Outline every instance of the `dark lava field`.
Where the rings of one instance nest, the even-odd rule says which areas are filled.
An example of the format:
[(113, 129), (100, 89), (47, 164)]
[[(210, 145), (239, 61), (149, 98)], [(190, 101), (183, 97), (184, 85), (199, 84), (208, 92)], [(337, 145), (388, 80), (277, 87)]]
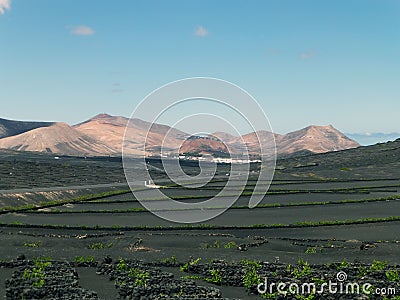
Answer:
[[(220, 216), (203, 223), (183, 224), (166, 221), (147, 211), (131, 192), (127, 185), (120, 158), (98, 158), (56, 157), (48, 155), (0, 151), (0, 299), (278, 299), (400, 299), (400, 205), (400, 140), (393, 142), (343, 151), (278, 160), (273, 182), (257, 208), (249, 209), (247, 205), (258, 178), (259, 165), (253, 164), (244, 189), (232, 207)], [(159, 160), (147, 160), (154, 182), (163, 186), (162, 192), (178, 201), (191, 203), (204, 201), (218, 194), (229, 180), (230, 165), (222, 164), (218, 166), (215, 176), (207, 185), (200, 187), (183, 187), (169, 181)], [(138, 183), (135, 192), (148, 201), (165, 201), (152, 196), (152, 190)], [(199, 169), (196, 163), (183, 163), (182, 168), (189, 175), (198, 175)], [(232, 185), (226, 194), (215, 197), (225, 202), (239, 191)], [(302, 293), (301, 288), (304, 283), (313, 283), (315, 288)], [(357, 283), (361, 291), (347, 291), (348, 283)], [(337, 283), (339, 288), (335, 293), (327, 288), (330, 282)], [(265, 280), (276, 285), (264, 290)], [(138, 159), (138, 177), (142, 168)], [(211, 206), (207, 210), (215, 210), (220, 208)], [(238, 186), (242, 179), (237, 178)]]

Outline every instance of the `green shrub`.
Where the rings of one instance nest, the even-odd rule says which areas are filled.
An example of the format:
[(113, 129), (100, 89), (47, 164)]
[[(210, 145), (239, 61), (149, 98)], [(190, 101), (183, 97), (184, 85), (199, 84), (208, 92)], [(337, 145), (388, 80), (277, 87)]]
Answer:
[(76, 256), (74, 260), (77, 263), (89, 263), (94, 261), (94, 257), (92, 256), (86, 256), (88, 257), (80, 256)]
[(248, 289), (249, 289), (253, 286), (254, 286), (258, 285), (261, 281), (261, 279), (257, 272), (257, 270), (260, 266), (259, 264), (249, 263), (250, 264), (245, 264), (245, 271), (243, 277), (243, 285)]
[(385, 274), (388, 280), (394, 282), (400, 282), (400, 276), (398, 272), (397, 268), (393, 269), (387, 270)]
[(235, 242), (231, 241), (226, 244), (224, 246), (225, 249), (235, 248), (237, 246)]
[(135, 286), (146, 286), (147, 282), (148, 277), (149, 279), (149, 274), (147, 271), (143, 271), (137, 268), (130, 268), (128, 274), (129, 277), (133, 277)]
[(174, 264), (174, 265), (178, 263), (177, 258), (174, 256), (170, 257), (172, 258), (166, 258), (160, 261), (163, 263), (166, 264)]
[(206, 243), (204, 244), (204, 248), (208, 249), (209, 248), (220, 248), (221, 246), (219, 241), (218, 240), (214, 241), (212, 244)]
[(299, 259), (298, 264), (298, 266), (293, 269), (291, 273), (292, 276), (297, 279), (307, 276), (311, 274), (311, 268), (308, 262), (304, 262), (303, 260)]
[(185, 276), (181, 276), (181, 279), (185, 279), (196, 280), (202, 280), (203, 278), (202, 276), (196, 275), (187, 275)]
[(40, 241), (36, 242), (25, 242), (23, 243), (23, 247), (37, 248), (41, 246), (42, 242)]
[(211, 277), (205, 278), (205, 281), (216, 284), (221, 285), (222, 283), (222, 275), (221, 275), (219, 270), (214, 269), (210, 269), (212, 270), (209, 270), (210, 274)]
[(191, 265), (192, 266), (197, 265), (201, 260), (201, 258), (196, 258), (198, 259), (192, 260), (186, 263), (182, 266), (181, 265), (180, 270), (184, 272), (188, 272)]
[(241, 260), (241, 262), (240, 263), (245, 266), (247, 267), (252, 266), (254, 266), (256, 268), (260, 268), (261, 266), (260, 262), (259, 261), (247, 260)]
[(316, 254), (317, 250), (317, 247), (308, 247), (305, 252), (305, 254)]
[(339, 263), (335, 263), (335, 267), (338, 271), (349, 267), (350, 265), (350, 264), (345, 258), (343, 261)]
[(100, 242), (96, 243), (93, 243), (88, 245), (87, 248), (92, 250), (105, 249), (111, 248), (113, 245), (113, 243), (109, 242), (111, 243), (104, 244)]
[(389, 264), (385, 261), (382, 261), (374, 260), (370, 268), (370, 271), (374, 272), (375, 270), (375, 272), (379, 271), (383, 271), (387, 266)]
[(342, 171), (343, 171), (347, 172), (352, 170), (352, 169), (347, 167), (343, 167), (339, 169)]
[(126, 262), (123, 260), (125, 259), (119, 258), (119, 260), (116, 266), (116, 269), (121, 271), (126, 270), (127, 270), (128, 267), (127, 266)]
[(367, 268), (363, 266), (359, 266), (358, 269), (358, 273), (357, 275), (361, 277), (366, 276), (368, 272), (368, 269)]
[(32, 286), (35, 287), (42, 287), (45, 283), (45, 269), (51, 265), (51, 263), (49, 260), (48, 262), (46, 258), (38, 258), (34, 260), (34, 267), (30, 269), (25, 269), (23, 273), (23, 278), (26, 280), (33, 280), (32, 282)]

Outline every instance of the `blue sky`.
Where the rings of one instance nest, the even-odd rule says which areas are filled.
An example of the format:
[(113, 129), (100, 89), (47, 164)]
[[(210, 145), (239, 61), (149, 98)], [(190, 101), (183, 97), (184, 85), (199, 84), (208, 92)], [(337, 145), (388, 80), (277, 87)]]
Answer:
[(166, 83), (183, 78), (201, 76), (221, 78), (241, 86), (258, 100), (270, 119), (274, 131), (283, 133), (301, 128), (311, 124), (324, 125), (331, 124), (343, 132), (399, 132), (400, 26), (400, 0), (289, 1), (118, 1), (88, 0), (84, 1), (48, 0), (0, 0), (0, 94), (2, 106), (0, 117), (14, 119), (60, 121), (74, 124), (100, 113), (129, 116), (135, 107), (148, 93)]

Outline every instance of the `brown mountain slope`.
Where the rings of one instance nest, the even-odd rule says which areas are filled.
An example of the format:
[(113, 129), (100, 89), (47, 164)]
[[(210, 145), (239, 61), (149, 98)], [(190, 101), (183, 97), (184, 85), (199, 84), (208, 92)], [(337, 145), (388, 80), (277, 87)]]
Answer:
[(213, 138), (216, 138), (224, 142), (225, 143), (230, 143), (234, 141), (234, 140), (238, 138), (238, 137), (229, 133), (223, 132), (216, 132), (209, 135), (209, 136)]
[(259, 131), (250, 133), (240, 136), (235, 136), (227, 133), (219, 132), (214, 133), (209, 136), (216, 137), (228, 146), (234, 154), (238, 155), (243, 154), (248, 150), (250, 154), (256, 155), (260, 155), (260, 142), (263, 146), (263, 150), (266, 152), (273, 150), (273, 142), (279, 142), (282, 137), (282, 135), (272, 133), (264, 130)]
[(263, 146), (263, 151), (266, 156), (269, 152), (274, 150), (274, 140), (277, 148), (279, 147), (279, 142), (282, 137), (281, 135), (273, 133), (268, 131), (261, 130), (259, 131), (243, 135), (235, 140), (236, 145), (240, 145), (242, 139), (243, 139), (248, 150), (250, 154), (256, 155), (260, 155), (260, 144), (264, 145)]
[[(41, 125), (49, 127), (41, 127), (12, 136), (0, 139), (0, 148), (22, 151), (32, 151), (49, 152), (67, 155), (121, 155), (123, 139), (126, 131), (125, 153), (136, 155), (158, 155), (162, 145), (167, 153), (175, 154), (187, 152), (212, 153), (219, 153), (230, 152), (236, 156), (245, 153), (247, 148), (250, 155), (260, 155), (260, 149), (257, 134), (267, 156), (273, 148), (273, 139), (275, 139), (277, 154), (281, 156), (295, 155), (307, 153), (320, 153), (348, 149), (357, 147), (360, 145), (347, 137), (339, 131), (331, 126), (310, 126), (300, 130), (283, 135), (277, 134), (262, 130), (244, 135), (240, 137), (222, 132), (215, 133), (203, 138), (194, 138), (183, 132), (165, 125), (151, 123), (137, 119), (129, 120), (128, 118), (104, 114), (100, 114), (84, 122), (71, 127), (63, 123), (46, 124), (40, 122), (28, 125), (37, 126)], [(18, 127), (20, 124), (16, 121), (6, 124), (17, 125), (16, 129), (27, 130), (28, 127)], [(143, 145), (146, 140), (146, 152)]]
[[(126, 142), (125, 153), (138, 155), (143, 153), (143, 144), (146, 140), (146, 150), (151, 151), (158, 152), (167, 133), (168, 135), (164, 142), (164, 147), (171, 149), (178, 149), (188, 135), (183, 132), (165, 125), (158, 124), (154, 124), (150, 127), (151, 123), (137, 119), (133, 119), (129, 124), (126, 133)], [(114, 151), (121, 154), (123, 139), (125, 133), (125, 129), (128, 123), (129, 119), (124, 117), (116, 116), (112, 116), (105, 114), (100, 114), (82, 123), (75, 125), (74, 128), (79, 131), (95, 138), (114, 150)], [(149, 132), (146, 131), (150, 128)]]
[(277, 143), (278, 153), (283, 154), (291, 154), (302, 151), (308, 151), (314, 153), (320, 153), (343, 150), (353, 148), (360, 146), (358, 143), (350, 139), (331, 125), (326, 126), (310, 126), (300, 130), (289, 133), (283, 136), (281, 140)]
[(47, 127), (52, 125), (55, 123), (49, 122), (39, 122), (21, 121), (17, 121), (4, 119), (0, 118), (0, 138), (3, 138), (20, 134), (31, 130), (34, 129), (42, 127)]
[(18, 135), (0, 139), (0, 148), (22, 151), (46, 152), (67, 155), (76, 155), (80, 156), (87, 155), (93, 156), (98, 155), (105, 155), (114, 154), (114, 150), (106, 146), (94, 138), (81, 133), (64, 123), (56, 123), (51, 126), (47, 127), (38, 128)]
[(111, 116), (104, 114), (100, 114), (82, 123), (78, 124), (72, 127), (83, 134), (93, 137), (104, 144), (108, 147), (113, 149), (116, 152), (120, 153), (122, 148), (122, 138), (124, 135), (125, 129), (128, 119), (123, 117)]
[(229, 148), (233, 150), (235, 154), (240, 153), (244, 153), (248, 148), (249, 154), (260, 155), (260, 147), (259, 143), (263, 144), (264, 155), (268, 155), (273, 149), (273, 139), (275, 140), (277, 155), (282, 156), (309, 153), (323, 153), (332, 151), (336, 151), (354, 148), (361, 146), (330, 125), (328, 126), (310, 126), (300, 130), (289, 133), (284, 135), (276, 134), (266, 131), (259, 131), (247, 134), (240, 137), (235, 137), (231, 135), (218, 132), (212, 135), (218, 137), (227, 144)]
[(193, 153), (206, 154), (208, 155), (229, 153), (227, 146), (222, 142), (216, 138), (202, 137), (196, 137), (198, 138), (191, 137), (183, 142), (183, 143), (179, 150), (179, 153)]

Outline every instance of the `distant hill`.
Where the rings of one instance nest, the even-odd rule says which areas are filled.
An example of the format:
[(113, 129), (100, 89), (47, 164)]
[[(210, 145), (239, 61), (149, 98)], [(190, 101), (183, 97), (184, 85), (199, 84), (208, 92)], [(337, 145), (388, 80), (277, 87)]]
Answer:
[(355, 148), (361, 145), (346, 136), (331, 125), (327, 126), (309, 126), (303, 129), (286, 134), (277, 142), (278, 153), (287, 155), (302, 151), (308, 151), (312, 153), (322, 153)]
[(123, 117), (112, 116), (105, 114), (100, 114), (82, 123), (73, 126), (74, 129), (81, 133), (95, 138), (104, 144), (108, 147), (112, 148), (116, 152), (122, 152), (122, 139), (128, 119)]
[(275, 140), (277, 154), (281, 157), (311, 153), (323, 153), (333, 151), (337, 151), (354, 148), (361, 146), (356, 142), (347, 137), (342, 133), (330, 125), (326, 126), (309, 126), (303, 129), (283, 135), (273, 133), (266, 131), (259, 131), (247, 134), (240, 137), (236, 137), (220, 133), (212, 134), (218, 137), (238, 152), (243, 151), (247, 148), (250, 154), (256, 155), (260, 153), (260, 148), (259, 144), (261, 143), (266, 154), (273, 149), (272, 138)]
[(49, 122), (41, 122), (21, 121), (17, 121), (4, 119), (0, 118), (0, 138), (3, 138), (20, 134), (31, 130), (34, 129), (42, 127), (47, 127), (52, 125), (55, 123)]
[[(219, 156), (228, 156), (230, 152), (236, 156), (241, 156), (247, 149), (249, 154), (256, 156), (260, 154), (260, 142), (263, 146), (265, 153), (271, 153), (275, 140), (278, 157), (283, 157), (343, 150), (358, 147), (358, 143), (350, 139), (332, 126), (310, 126), (303, 129), (282, 135), (262, 130), (240, 136), (235, 136), (222, 132), (217, 132), (206, 137), (192, 137), (188, 134), (177, 129), (161, 124), (154, 124), (138, 119), (130, 120), (121, 116), (113, 116), (106, 114), (100, 114), (88, 120), (73, 126), (62, 123), (28, 122), (9, 121), (3, 134), (8, 136), (0, 139), (0, 148), (22, 151), (48, 152), (66, 155), (104, 156), (113, 155), (121, 155), (124, 134), (126, 134), (124, 154), (137, 155), (159, 155), (162, 147), (164, 153), (192, 153), (207, 154)], [(144, 153), (144, 144), (146, 140), (146, 150)], [(36, 127), (29, 130), (30, 126)]]
[(229, 152), (227, 146), (220, 140), (216, 138), (210, 137), (191, 137), (184, 141), (182, 145), (179, 149), (179, 154), (192, 153), (196, 153), (204, 155), (225, 156), (229, 156)]
[(43, 127), (34, 129), (21, 134), (0, 139), (0, 148), (21, 151), (28, 151), (54, 153), (59, 154), (75, 156), (91, 156), (116, 154), (113, 149), (108, 147), (94, 138), (81, 133), (64, 123), (55, 123), (48, 127)]
[[(146, 140), (147, 144), (145, 148), (151, 151), (158, 152), (163, 142), (164, 142), (164, 147), (172, 150), (177, 149), (188, 136), (188, 134), (165, 125), (157, 124), (150, 125), (151, 123), (138, 119), (133, 119), (129, 124), (126, 134), (127, 135), (125, 153), (140, 155), (143, 153), (143, 145), (142, 141)], [(122, 145), (126, 127), (128, 123), (129, 119), (121, 116), (111, 116), (107, 114), (100, 114), (82, 123), (75, 125), (74, 128), (79, 131), (95, 138), (114, 150), (116, 153), (121, 153), (122, 149)], [(167, 140), (163, 140), (167, 134)], [(149, 132), (146, 131), (150, 128)]]

